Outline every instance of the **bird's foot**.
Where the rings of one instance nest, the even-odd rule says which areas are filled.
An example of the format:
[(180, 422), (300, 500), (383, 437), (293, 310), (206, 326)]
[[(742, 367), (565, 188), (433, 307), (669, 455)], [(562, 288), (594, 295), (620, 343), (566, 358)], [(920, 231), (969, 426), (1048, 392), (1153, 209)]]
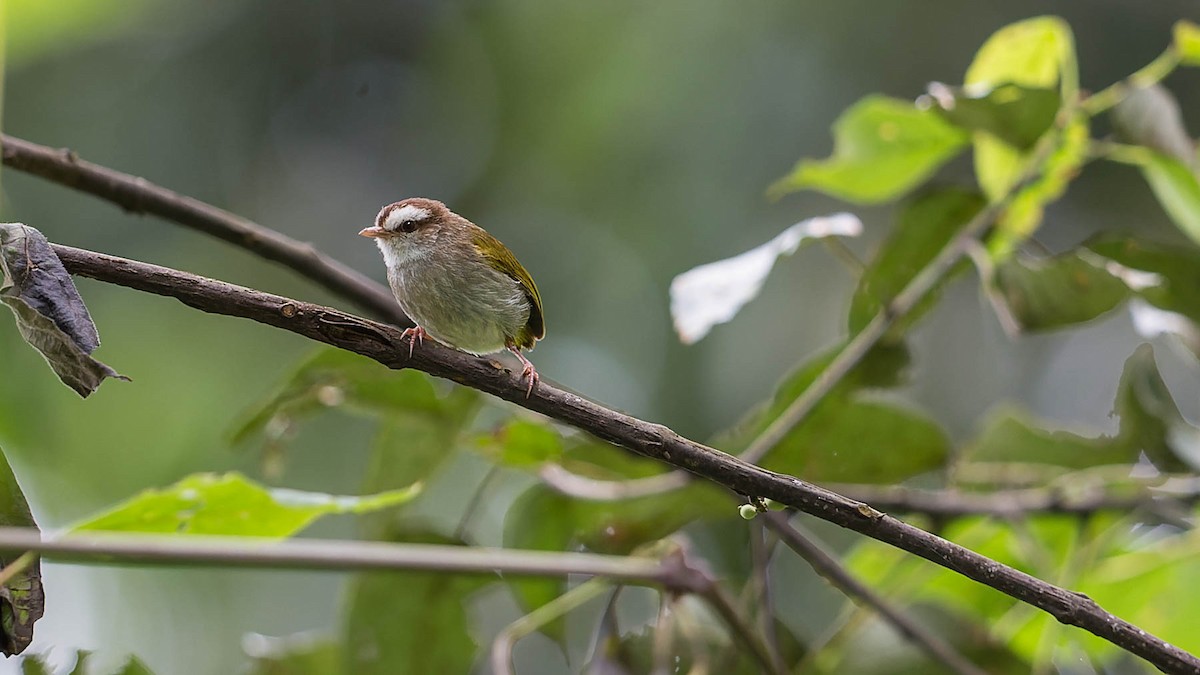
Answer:
[(508, 349), (517, 356), (524, 366), (521, 374), (519, 380), (529, 379), (526, 395), (527, 399), (531, 394), (533, 389), (540, 379), (533, 364), (523, 355), (519, 349), (512, 345), (508, 345)]
[(415, 326), (404, 330), (402, 334), (402, 339), (407, 338), (410, 340), (409, 354), (409, 358), (412, 358), (414, 347), (419, 341), (423, 346), (423, 340), (427, 333), (421, 326)]

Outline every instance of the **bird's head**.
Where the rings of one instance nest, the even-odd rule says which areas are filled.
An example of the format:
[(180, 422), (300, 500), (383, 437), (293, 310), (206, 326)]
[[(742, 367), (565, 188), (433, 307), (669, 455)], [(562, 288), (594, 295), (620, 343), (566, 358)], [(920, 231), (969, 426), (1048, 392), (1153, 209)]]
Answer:
[(385, 205), (377, 215), (374, 225), (360, 231), (359, 235), (375, 239), (389, 264), (422, 255), (436, 246), (439, 235), (453, 226), (454, 214), (440, 201), (424, 198), (411, 198)]

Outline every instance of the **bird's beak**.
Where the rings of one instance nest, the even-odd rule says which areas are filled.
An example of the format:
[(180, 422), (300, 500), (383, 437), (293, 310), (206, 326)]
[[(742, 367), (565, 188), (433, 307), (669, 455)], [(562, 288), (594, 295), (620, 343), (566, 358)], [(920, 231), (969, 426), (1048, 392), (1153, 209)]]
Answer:
[(362, 229), (359, 233), (360, 236), (371, 238), (380, 238), (388, 235), (389, 233), (385, 230), (377, 226), (372, 226)]

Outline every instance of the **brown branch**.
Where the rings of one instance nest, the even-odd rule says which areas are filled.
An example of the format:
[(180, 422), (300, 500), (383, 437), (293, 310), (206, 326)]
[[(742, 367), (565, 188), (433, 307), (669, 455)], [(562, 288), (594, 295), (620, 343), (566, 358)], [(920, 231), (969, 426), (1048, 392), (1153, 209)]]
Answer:
[(867, 505), (790, 476), (774, 473), (683, 437), (664, 426), (639, 420), (543, 382), (528, 396), (517, 375), (488, 358), (478, 358), (428, 342), (411, 357), (398, 329), (335, 310), (157, 266), (58, 245), (54, 248), (69, 271), (79, 275), (177, 299), (201, 311), (247, 318), (372, 358), (389, 368), (414, 368), (488, 393), (588, 432), (611, 443), (706, 478), (740, 494), (767, 498), (905, 550), (1050, 613), (1062, 623), (1078, 626), (1146, 660), (1167, 672), (1200, 673), (1200, 659), (1106, 612), (1091, 599), (1028, 575), (880, 512)]
[(360, 273), (320, 253), (310, 244), (298, 241), (222, 209), (156, 185), (142, 178), (123, 173), (82, 160), (71, 150), (50, 148), (0, 133), (0, 154), (4, 165), (114, 203), (128, 212), (153, 215), (211, 235), (290, 268), (310, 280), (367, 311), (374, 317), (405, 327), (413, 325), (385, 287)]
[(0, 528), (0, 552), (35, 552), (50, 560), (103, 565), (138, 563), (185, 565), (218, 565), (236, 567), (355, 571), (360, 570), (406, 570), (472, 574), (493, 574), (499, 572), (515, 576), (561, 577), (573, 574), (589, 575), (627, 584), (667, 588), (684, 593), (706, 593), (714, 583), (707, 573), (688, 566), (675, 555), (660, 560), (639, 557), (424, 544), (406, 544), (366, 541), (302, 539), (280, 540), (245, 537), (221, 537), (132, 534), (101, 532), (82, 532), (46, 538), (36, 528)]
[(993, 492), (965, 492), (953, 489), (928, 490), (896, 486), (848, 485), (830, 485), (831, 489), (886, 511), (919, 514), (942, 520), (959, 517), (980, 515), (1007, 518), (1029, 517), (1044, 514), (1063, 514), (1084, 516), (1106, 511), (1127, 512), (1146, 510), (1157, 512), (1167, 508), (1183, 509), (1200, 501), (1200, 478), (1180, 479), (1173, 487), (1147, 488), (1111, 487), (1099, 486), (1084, 490), (1049, 487), (1004, 490)]
[(918, 646), (934, 659), (958, 675), (986, 675), (985, 671), (969, 661), (934, 633), (915, 621), (848, 572), (841, 563), (811, 539), (790, 523), (786, 514), (779, 512), (768, 512), (760, 515), (770, 529), (776, 533), (784, 543), (808, 563), (814, 571), (856, 602), (867, 606), (875, 611), (904, 637)]

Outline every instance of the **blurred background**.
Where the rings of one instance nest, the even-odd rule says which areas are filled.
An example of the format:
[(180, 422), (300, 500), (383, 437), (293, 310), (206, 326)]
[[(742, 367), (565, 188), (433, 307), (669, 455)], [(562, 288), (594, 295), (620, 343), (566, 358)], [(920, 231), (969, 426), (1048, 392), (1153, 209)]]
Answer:
[[(1101, 88), (1153, 59), (1169, 41), (1171, 23), (1200, 13), (1190, 0), (1002, 3), (757, 0), (753, 2), (505, 2), (217, 0), (4, 0), (8, 43), (2, 129), (213, 203), (301, 240), (383, 281), (384, 265), (372, 243), (355, 235), (385, 203), (415, 195), (439, 198), (507, 243), (538, 281), (549, 334), (531, 356), (543, 377), (693, 438), (708, 438), (769, 396), (781, 373), (841, 337), (854, 277), (821, 247), (809, 247), (776, 269), (759, 299), (696, 346), (682, 347), (672, 331), (666, 290), (674, 274), (756, 246), (798, 220), (847, 208), (833, 198), (809, 192), (769, 202), (764, 189), (803, 156), (827, 156), (831, 121), (848, 105), (872, 92), (913, 99), (931, 79), (957, 83), (980, 42), (1005, 23), (1047, 12), (1063, 16), (1075, 31), (1084, 88)], [(0, 440), (43, 528), (61, 527), (147, 487), (166, 485), (191, 472), (238, 469), (263, 480), (257, 453), (230, 447), (229, 434), (243, 410), (267, 396), (313, 345), (297, 337), (244, 321), (201, 314), (173, 301), (81, 279), (79, 286), (105, 341), (97, 356), (134, 381), (108, 383), (86, 402), (58, 383), (6, 317), (0, 317)], [(340, 574), (123, 570), (45, 565), (47, 608), (32, 649), (67, 664), (78, 647), (115, 661), (135, 652), (159, 675), (236, 672), (244, 636), (328, 629), (338, 622)], [(1016, 400), (1064, 428), (1104, 432), (1122, 363), (1139, 341), (1123, 311), (1083, 331), (1009, 340), (965, 276), (915, 336), (916, 376), (907, 395), (960, 439), (998, 402)], [(5, 169), (0, 218), (39, 227), (52, 241), (165, 265), (306, 300), (346, 306), (296, 275), (194, 232), (122, 211), (90, 197)], [(1052, 208), (1039, 239), (1051, 249), (1073, 245), (1097, 229), (1134, 229), (1166, 241), (1179, 237), (1131, 168), (1098, 165)], [(277, 484), (340, 493), (359, 493), (369, 431), (361, 422), (333, 416), (304, 432)], [(1200, 127), (1200, 75), (1181, 71), (1169, 81), (1193, 130)], [(864, 257), (892, 221), (892, 207), (851, 209), (867, 224), (865, 236), (848, 244)], [(1194, 360), (1159, 350), (1160, 367), (1173, 386), (1196, 382)], [(960, 159), (943, 171), (946, 181), (969, 179), (970, 161)], [(1186, 415), (1200, 416), (1199, 398), (1185, 389), (1176, 396)], [(481, 521), (499, 528), (505, 503), (499, 496)], [(561, 663), (528, 661), (522, 672), (560, 672)], [(334, 521), (313, 529), (326, 537), (350, 531)], [(479, 481), (478, 465), (458, 473), (465, 485)]]

